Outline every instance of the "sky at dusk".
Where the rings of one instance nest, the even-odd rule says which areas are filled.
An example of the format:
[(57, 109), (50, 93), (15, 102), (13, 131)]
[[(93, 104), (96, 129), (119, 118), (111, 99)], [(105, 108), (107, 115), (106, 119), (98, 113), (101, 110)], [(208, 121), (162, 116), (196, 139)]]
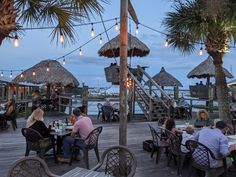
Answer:
[[(26, 69), (45, 59), (55, 59), (62, 56), (83, 44), (91, 39), (90, 32), (92, 26), (88, 26), (76, 27), (76, 30), (78, 39), (77, 43), (64, 46), (53, 41), (52, 43), (49, 35), (51, 30), (41, 30), (27, 31), (21, 36), (20, 46), (15, 49), (11, 40), (5, 40), (0, 47), (0, 70), (4, 69), (11, 70), (16, 70)], [(149, 66), (147, 72), (152, 76), (159, 72), (162, 66), (164, 66), (166, 70), (180, 80), (184, 86), (187, 89), (189, 84), (194, 84), (197, 80), (188, 79), (186, 76), (194, 67), (207, 58), (208, 55), (204, 52), (203, 56), (197, 56), (198, 49), (191, 55), (183, 55), (177, 51), (170, 47), (165, 48), (164, 46), (165, 36), (161, 34), (139, 26), (139, 34), (136, 36), (150, 48), (150, 53), (148, 56), (141, 58), (132, 58), (132, 66), (140, 65), (143, 66)], [(106, 82), (104, 72), (104, 67), (111, 65), (109, 64), (115, 60), (97, 56), (97, 52), (100, 48), (99, 37), (82, 48), (83, 52), (83, 56), (80, 56), (78, 51), (66, 57), (66, 63), (65, 67), (82, 83), (84, 81), (86, 85), (93, 87), (106, 87), (112, 85)], [(146, 25), (161, 31), (165, 30), (161, 23), (165, 15), (165, 13), (172, 10), (171, 5), (173, 5), (171, 1), (163, 0), (140, 0), (136, 1), (132, 0), (133, 5), (135, 9), (140, 22)], [(105, 10), (103, 16), (104, 20), (119, 17), (120, 9), (120, 0), (112, 0), (110, 5), (104, 5)], [(230, 53), (227, 53), (224, 59), (224, 65), (235, 77), (236, 73), (236, 49), (231, 49)], [(93, 26), (97, 34), (102, 33), (104, 30), (102, 24), (97, 24)], [(110, 39), (114, 37), (118, 34), (114, 29), (112, 29), (108, 32)], [(99, 14), (91, 17), (91, 21), (101, 21)], [(116, 21), (106, 22), (105, 24), (107, 28), (115, 24)], [(134, 34), (136, 28), (131, 20), (131, 33)], [(103, 45), (108, 39), (103, 34)], [(4, 73), (5, 76), (9, 76), (11, 73)], [(14, 77), (15, 76), (20, 73), (13, 72)]]

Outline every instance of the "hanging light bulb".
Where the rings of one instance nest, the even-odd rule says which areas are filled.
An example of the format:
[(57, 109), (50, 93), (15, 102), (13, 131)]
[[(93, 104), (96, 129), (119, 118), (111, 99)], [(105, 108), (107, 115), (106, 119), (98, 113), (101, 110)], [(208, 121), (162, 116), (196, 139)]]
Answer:
[(11, 79), (13, 76), (12, 72), (11, 70), (10, 77)]
[(167, 39), (166, 37), (165, 43), (165, 47), (168, 47), (169, 43), (168, 37)]
[(33, 70), (32, 75), (35, 76), (36, 74), (35, 70), (34, 72)]
[(100, 37), (99, 42), (101, 45), (103, 43), (103, 39), (100, 33)]
[(204, 55), (203, 54), (203, 48), (201, 47), (198, 54), (200, 56)]
[(19, 47), (19, 37), (16, 35), (15, 34), (14, 41), (14, 47)]
[(82, 49), (80, 48), (79, 53), (80, 57), (82, 54)]
[(1, 73), (1, 77), (5, 76), (3, 74), (3, 70)]
[(95, 32), (93, 27), (93, 23), (92, 22), (91, 35), (93, 38), (95, 36)]
[(136, 31), (135, 31), (137, 35), (139, 32), (139, 28), (137, 23), (136, 27)]
[(20, 76), (22, 79), (24, 77), (23, 73), (21, 73)]
[(60, 41), (62, 45), (64, 42), (64, 34), (63, 36), (62, 32), (60, 32)]
[(50, 70), (49, 64), (47, 64), (47, 66), (46, 71), (49, 72)]
[(65, 65), (66, 63), (65, 57), (63, 57), (63, 61), (62, 64)]
[(118, 22), (117, 23), (117, 18), (115, 19), (116, 21), (115, 25), (115, 29), (118, 33), (119, 29)]

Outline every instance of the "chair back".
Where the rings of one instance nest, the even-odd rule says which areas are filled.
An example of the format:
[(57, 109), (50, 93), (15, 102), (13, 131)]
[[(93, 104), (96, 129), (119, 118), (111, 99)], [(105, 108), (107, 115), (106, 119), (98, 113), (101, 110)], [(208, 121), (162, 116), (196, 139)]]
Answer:
[(112, 105), (113, 109), (118, 110), (119, 110), (119, 103), (115, 103)]
[(204, 145), (200, 143), (197, 141), (192, 140), (188, 140), (187, 142), (186, 140), (186, 145), (187, 149), (189, 149), (192, 156), (192, 166), (198, 169), (202, 170), (206, 170), (210, 169), (210, 162), (211, 158), (214, 159), (215, 159), (215, 157), (211, 150)]
[(106, 120), (110, 119), (113, 113), (113, 109), (112, 106), (103, 106), (102, 109), (102, 117), (103, 115), (104, 119), (108, 119)]
[(162, 132), (161, 131), (159, 132), (160, 131), (157, 132), (149, 123), (148, 125), (150, 129), (151, 134), (153, 139), (153, 143), (155, 146), (159, 146), (158, 145), (161, 140)]
[(134, 154), (126, 147), (124, 146), (113, 146), (106, 150), (102, 155), (101, 160), (103, 163), (105, 170), (105, 174), (110, 174), (114, 176), (115, 177), (133, 177), (135, 173), (137, 165), (137, 161)]
[(27, 142), (31, 142), (33, 143), (37, 142), (41, 139), (43, 139), (43, 138), (40, 133), (33, 129), (29, 128), (22, 128), (22, 129), (21, 131), (23, 136), (25, 137)]
[(26, 157), (16, 161), (10, 168), (8, 172), (7, 177), (20, 177), (18, 176), (27, 177), (33, 177), (31, 176), (38, 177), (54, 177), (58, 176), (52, 173), (51, 173), (46, 163), (41, 159), (37, 157)]
[(175, 155), (180, 155), (182, 153), (181, 150), (181, 145), (180, 138), (170, 131), (166, 129), (165, 128), (165, 132), (166, 134), (168, 139), (169, 145), (171, 152)]
[(86, 148), (88, 149), (92, 149), (97, 146), (98, 142), (99, 135), (101, 134), (103, 127), (101, 126), (94, 129), (94, 130), (90, 132), (90, 133), (85, 140), (85, 142), (88, 142)]
[(103, 105), (101, 103), (97, 103), (97, 105), (98, 111), (102, 111), (102, 109)]

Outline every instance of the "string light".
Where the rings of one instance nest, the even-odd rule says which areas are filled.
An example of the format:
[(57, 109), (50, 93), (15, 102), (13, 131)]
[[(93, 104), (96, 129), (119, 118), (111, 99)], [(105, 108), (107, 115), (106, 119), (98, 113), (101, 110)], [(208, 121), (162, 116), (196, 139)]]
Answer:
[(135, 33), (138, 34), (139, 32), (139, 28), (137, 23), (136, 28), (136, 29)]
[(165, 47), (168, 47), (169, 43), (168, 37), (167, 39), (166, 37), (165, 43)]
[(104, 43), (103, 42), (103, 39), (100, 33), (99, 45), (100, 44)]
[(60, 32), (60, 41), (62, 45), (64, 42), (64, 34), (63, 36), (62, 32)]
[(32, 75), (35, 76), (36, 74), (35, 70), (34, 72), (33, 70)]
[(46, 71), (49, 72), (50, 70), (49, 64), (47, 64), (47, 66)]
[(24, 76), (22, 72), (20, 75), (20, 78), (23, 78)]
[(1, 73), (1, 77), (5, 76), (3, 74), (3, 70)]
[(117, 23), (117, 18), (115, 19), (116, 21), (115, 25), (115, 29), (118, 33), (119, 29), (118, 22)]
[(12, 72), (11, 70), (10, 77), (11, 79), (13, 76)]
[(132, 80), (129, 76), (127, 79), (127, 84), (126, 82), (127, 88), (131, 88), (132, 86)]
[(199, 56), (202, 56), (203, 54), (203, 48), (201, 47), (198, 53)]
[(19, 37), (16, 35), (15, 35), (14, 40), (13, 44), (14, 42), (14, 47), (19, 47)]
[(82, 54), (82, 49), (80, 47), (79, 52), (80, 57)]
[(95, 36), (95, 32), (93, 27), (93, 23), (90, 25), (92, 25), (91, 32), (91, 36), (94, 37)]

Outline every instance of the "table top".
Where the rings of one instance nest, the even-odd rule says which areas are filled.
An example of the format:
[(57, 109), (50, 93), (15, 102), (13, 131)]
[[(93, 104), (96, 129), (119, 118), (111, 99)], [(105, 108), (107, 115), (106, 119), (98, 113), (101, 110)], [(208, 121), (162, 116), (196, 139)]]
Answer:
[(236, 141), (236, 135), (231, 135), (227, 136), (229, 139), (232, 139)]
[(50, 132), (50, 135), (61, 136), (61, 137), (64, 136), (68, 135), (72, 132), (70, 131), (63, 131), (55, 132), (57, 131), (54, 131)]
[(106, 174), (103, 172), (99, 172), (86, 169), (77, 167), (75, 168), (63, 175), (60, 177), (73, 177), (71, 176), (76, 177), (89, 177), (87, 176), (92, 177), (112, 177), (112, 175)]

